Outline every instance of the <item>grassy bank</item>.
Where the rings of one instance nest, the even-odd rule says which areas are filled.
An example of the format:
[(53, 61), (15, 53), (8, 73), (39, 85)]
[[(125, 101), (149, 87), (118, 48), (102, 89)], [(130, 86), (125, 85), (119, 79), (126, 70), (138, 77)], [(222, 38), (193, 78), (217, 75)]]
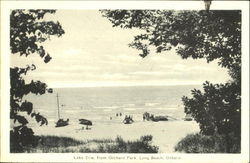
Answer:
[(158, 151), (158, 147), (151, 144), (152, 140), (152, 136), (150, 135), (146, 135), (148, 136), (143, 136), (139, 139), (134, 141), (126, 141), (121, 138), (122, 137), (118, 137), (114, 140), (110, 139), (94, 139), (90, 140), (82, 141), (67, 137), (51, 136), (39, 136), (39, 142), (37, 146), (35, 147), (26, 147), (23, 151), (27, 153), (157, 153)]
[[(207, 136), (200, 134), (196, 133), (198, 134), (190, 134), (188, 135), (184, 138), (175, 146), (175, 150), (176, 152), (193, 153), (240, 153), (240, 139), (236, 137), (230, 136), (226, 138), (226, 136), (224, 135), (219, 135)], [(230, 151), (228, 152), (226, 148), (227, 148), (228, 145), (230, 145)]]

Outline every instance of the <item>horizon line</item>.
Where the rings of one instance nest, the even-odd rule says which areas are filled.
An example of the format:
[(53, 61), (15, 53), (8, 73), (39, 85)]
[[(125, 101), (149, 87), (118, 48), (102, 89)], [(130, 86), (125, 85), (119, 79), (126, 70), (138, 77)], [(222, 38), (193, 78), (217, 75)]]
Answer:
[(88, 85), (82, 86), (84, 85), (68, 86), (60, 86), (56, 87), (56, 86), (50, 88), (56, 88), (54, 89), (59, 88), (95, 88), (110, 87), (162, 87), (166, 86), (164, 87), (169, 86), (200, 86), (198, 85), (202, 86), (202, 82), (201, 84), (195, 83), (197, 84), (174, 84), (158, 85), (148, 85), (150, 84), (146, 85)]

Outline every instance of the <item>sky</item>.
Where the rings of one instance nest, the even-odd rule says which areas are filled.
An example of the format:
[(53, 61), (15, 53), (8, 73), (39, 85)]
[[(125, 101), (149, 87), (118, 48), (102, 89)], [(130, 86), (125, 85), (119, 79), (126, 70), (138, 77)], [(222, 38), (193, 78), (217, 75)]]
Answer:
[(38, 55), (33, 54), (28, 57), (21, 57), (18, 55), (11, 55), (11, 66), (24, 66), (28, 64), (35, 64), (37, 69), (29, 73), (25, 78), (27, 80), (36, 79), (47, 83), (49, 87), (85, 87), (108, 86), (120, 86), (167, 85), (200, 85), (205, 81), (210, 81), (216, 83), (225, 82), (230, 79), (226, 69), (219, 67), (216, 61), (212, 62), (208, 64), (204, 59), (188, 59), (184, 60), (176, 54), (174, 50), (158, 54), (152, 51), (147, 57), (142, 58), (137, 54), (141, 53), (135, 49), (128, 47), (128, 44), (133, 41), (133, 37), (142, 31), (135, 29), (122, 29), (117, 27), (113, 27), (107, 18), (102, 17), (98, 10), (57, 10), (56, 14), (46, 17), (46, 19), (58, 20), (66, 32), (61, 38), (53, 37), (43, 44), (48, 53), (52, 56), (52, 60), (46, 65)]

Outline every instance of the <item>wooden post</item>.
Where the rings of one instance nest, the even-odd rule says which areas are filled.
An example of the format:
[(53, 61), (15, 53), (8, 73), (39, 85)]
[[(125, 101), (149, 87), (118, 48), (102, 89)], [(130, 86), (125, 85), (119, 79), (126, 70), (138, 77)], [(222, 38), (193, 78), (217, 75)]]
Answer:
[(59, 97), (57, 92), (57, 96), (55, 97), (57, 97), (57, 101), (58, 111), (58, 119), (60, 119), (60, 115), (59, 106)]

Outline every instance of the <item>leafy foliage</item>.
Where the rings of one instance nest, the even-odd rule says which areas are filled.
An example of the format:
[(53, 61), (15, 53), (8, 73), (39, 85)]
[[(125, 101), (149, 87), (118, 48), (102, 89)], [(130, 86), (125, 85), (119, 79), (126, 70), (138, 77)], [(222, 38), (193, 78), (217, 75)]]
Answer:
[(193, 98), (183, 97), (182, 101), (183, 100), (185, 108), (185, 112), (192, 115), (196, 121), (200, 124), (201, 132), (206, 135), (212, 135), (218, 132), (219, 134), (232, 133), (239, 135), (241, 130), (241, 125), (240, 121), (241, 113), (241, 105), (240, 90), (239, 86), (234, 83), (218, 84), (212, 84), (208, 82), (203, 83), (204, 92), (194, 89), (192, 92)]
[(123, 28), (137, 28), (141, 29), (146, 33), (135, 36), (133, 41), (130, 46), (137, 49), (142, 50), (141, 57), (145, 57), (150, 53), (149, 46), (155, 46), (157, 54), (158, 53), (175, 48), (177, 53), (184, 59), (191, 57), (195, 59), (200, 58), (205, 58), (209, 62), (218, 59), (220, 60), (219, 65), (229, 68), (236, 63), (240, 64), (241, 47), (239, 43), (241, 39), (241, 11), (211, 11), (208, 13), (205, 11), (182, 11), (160, 10), (101, 10), (103, 16), (108, 18), (112, 22), (114, 27), (119, 26)]
[[(47, 88), (46, 84), (40, 81), (31, 81), (30, 83), (26, 83), (22, 76), (26, 75), (30, 71), (36, 70), (36, 66), (33, 64), (24, 68), (20, 68), (16, 67), (10, 68), (10, 117), (16, 124), (10, 132), (11, 150), (13, 152), (21, 152), (24, 146), (36, 146), (38, 139), (34, 135), (32, 129), (27, 127), (28, 121), (25, 116), (18, 114), (21, 112), (26, 112), (30, 116), (34, 118), (41, 126), (48, 123), (47, 119), (39, 113), (36, 113), (33, 108), (33, 104), (23, 99), (24, 96), (30, 93), (41, 95), (47, 92), (51, 93), (54, 91), (50, 88)], [(12, 10), (10, 17), (10, 46), (12, 54), (18, 54), (21, 56), (28, 56), (31, 54), (37, 54), (47, 63), (51, 60), (51, 56), (46, 52), (41, 44), (48, 39), (53, 35), (60, 37), (64, 32), (59, 22), (47, 21), (43, 21), (44, 16), (48, 13), (51, 14), (55, 13), (55, 10)]]
[(203, 84), (204, 92), (197, 90), (192, 91), (193, 98), (182, 97), (185, 107), (185, 112), (192, 115), (200, 125), (201, 133), (208, 135), (216, 134), (217, 132), (221, 134), (227, 134), (231, 133), (240, 138), (241, 124), (241, 37), (241, 11), (237, 10), (223, 11), (218, 10), (214, 11), (192, 11), (152, 10), (101, 10), (103, 16), (109, 19), (114, 27), (129, 28), (138, 28), (145, 32), (134, 37), (134, 41), (129, 46), (142, 51), (140, 57), (145, 57), (150, 53), (151, 47), (155, 47), (155, 52), (159, 53), (170, 50), (174, 48), (177, 54), (184, 59), (190, 58), (197, 59), (203, 58), (208, 62), (216, 60), (221, 67), (227, 68), (232, 80), (224, 84), (213, 84), (206, 82)]
[[(200, 134), (189, 134), (179, 142), (178, 143), (175, 147), (175, 151), (179, 152), (192, 153), (223, 153), (227, 152), (226, 146), (227, 146), (226, 138), (225, 135), (218, 135), (208, 136)], [(232, 135), (230, 135), (229, 139), (232, 145), (232, 147), (229, 152), (232, 153), (240, 153), (240, 140), (239, 138)]]
[(43, 58), (45, 63), (48, 63), (50, 61), (51, 57), (44, 49), (44, 47), (40, 44), (42, 43), (48, 39), (50, 39), (50, 36), (55, 36), (60, 37), (64, 32), (59, 22), (48, 21), (44, 21), (42, 20), (47, 13), (52, 14), (56, 12), (55, 10), (14, 10), (11, 12), (10, 19), (10, 43), (11, 51), (13, 54), (18, 53), (22, 56), (23, 55), (27, 56), (33, 53), (35, 53), (39, 54), (41, 58)]

